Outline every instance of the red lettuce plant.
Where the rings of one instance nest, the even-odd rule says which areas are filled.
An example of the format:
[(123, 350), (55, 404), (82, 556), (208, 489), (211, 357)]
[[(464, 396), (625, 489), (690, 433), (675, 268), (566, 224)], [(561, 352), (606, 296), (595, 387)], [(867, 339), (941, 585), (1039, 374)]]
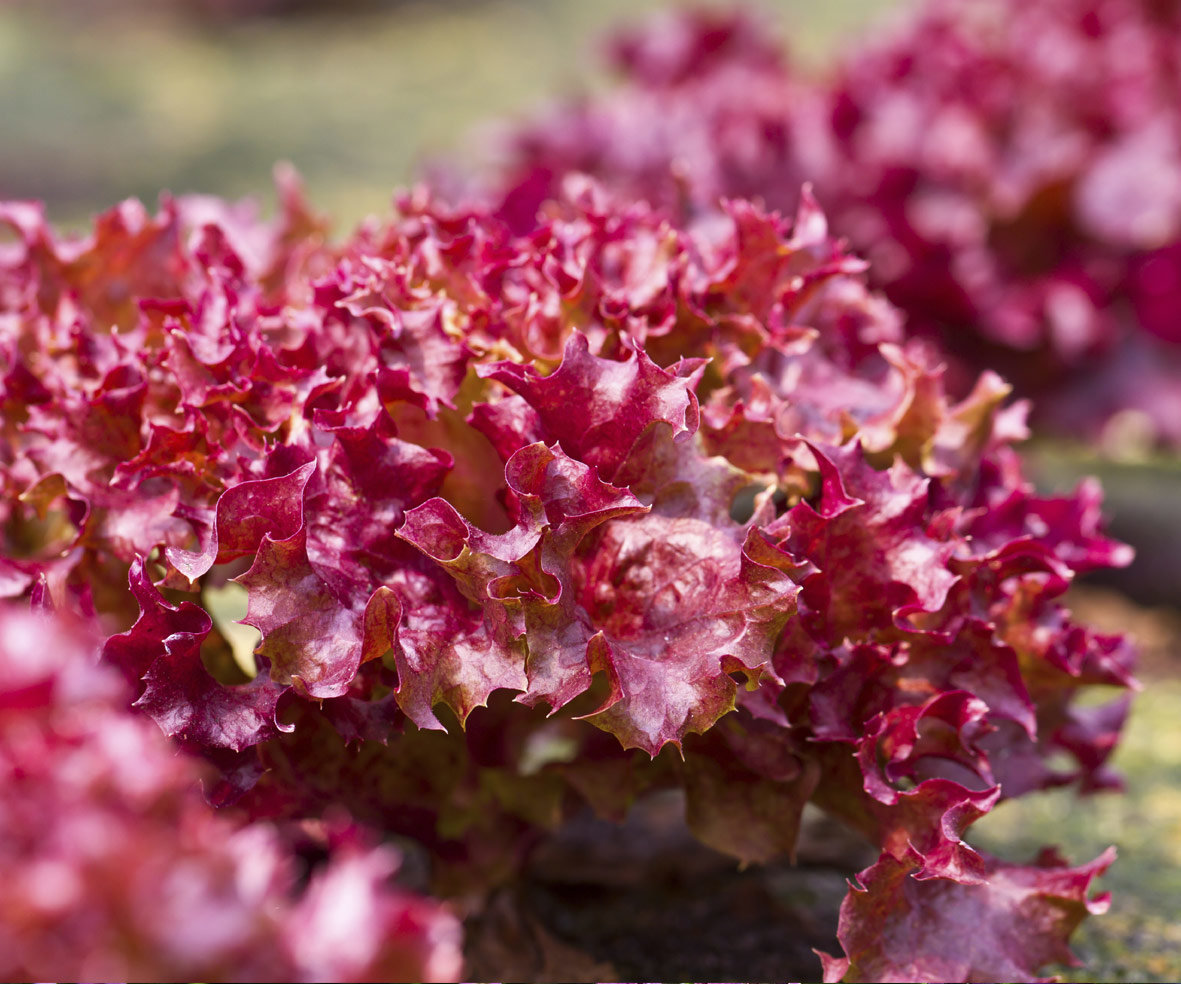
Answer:
[[(363, 825), (427, 850), (436, 893), (467, 896), (508, 880), (545, 833), (579, 810), (619, 819), (640, 795), (682, 789), (689, 826), (706, 843), (747, 863), (793, 854), (803, 806), (811, 801), (876, 845), (881, 856), (848, 894), (837, 931), (845, 955), (824, 958), (826, 978), (1030, 978), (1044, 962), (1069, 960), (1066, 938), (1085, 915), (1106, 905), (1087, 891), (1112, 855), (1075, 868), (1051, 853), (1022, 865), (973, 849), (969, 826), (1003, 799), (1065, 783), (1090, 791), (1117, 783), (1106, 767), (1127, 703), (1079, 707), (1075, 695), (1093, 685), (1130, 685), (1128, 644), (1074, 623), (1060, 598), (1076, 572), (1128, 562), (1128, 551), (1101, 536), (1097, 487), (1044, 499), (1023, 480), (1012, 442), (1024, 435), (1024, 409), (992, 373), (956, 402), (921, 348), (904, 340), (898, 315), (863, 284), (864, 264), (843, 252), (807, 193), (794, 223), (740, 200), (684, 223), (570, 177), (524, 233), (487, 211), (443, 207), (422, 190), (402, 198), (398, 216), (331, 247), (286, 177), (280, 218), (262, 225), (240, 208), (202, 199), (166, 200), (157, 216), (130, 202), (100, 217), (88, 239), (60, 241), (29, 204), (2, 212), (17, 235), (0, 262), (4, 512), (0, 517), (3, 594), (38, 592), (105, 625), (102, 659), (135, 687), (134, 706), (217, 772), (210, 798), (240, 820), (303, 821), (344, 809)], [(232, 578), (262, 639), (246, 660), (213, 600)], [(966, 921), (981, 928), (970, 948), (957, 941)]]
[(1027, 392), (1041, 391), (1047, 426), (1094, 439), (1112, 422), (1111, 439), (1129, 436), (1129, 424), (1171, 447), (1181, 446), (1178, 382), (1181, 362), (1181, 119), (1175, 94), (1181, 89), (1181, 6), (1168, 0), (1045, 0), (987, 5), (937, 0), (894, 36), (863, 47), (847, 59), (829, 95), (838, 173), (850, 165), (859, 172), (855, 197), (869, 205), (842, 222), (842, 229), (874, 263), (881, 243), (891, 255), (888, 294), (916, 320), (916, 329), (938, 328), (953, 352), (1000, 367)]
[(623, 84), (507, 135), (501, 150), (504, 187), (492, 189), (506, 218), (527, 228), (537, 205), (571, 168), (686, 217), (716, 211), (722, 196), (756, 197), (775, 209), (793, 210), (801, 181), (812, 181), (837, 233), (871, 261), (871, 278), (906, 315), (908, 332), (935, 340), (951, 364), (949, 388), (965, 393), (982, 366), (999, 370), (1024, 394), (1037, 396), (1037, 426), (1076, 437), (1181, 446), (1181, 318), (1181, 112), (1181, 7), (1169, 0), (1000, 0), (928, 0), (901, 23), (847, 52), (837, 69), (817, 79), (792, 70), (764, 28), (742, 15), (693, 12), (617, 38), (611, 51)]
[(11, 981), (49, 976), (56, 979), (359, 980), (454, 980), (460, 971), (460, 923), (438, 904), (391, 889), (386, 882), (398, 859), (389, 848), (366, 846), (355, 831), (338, 823), (327, 831), (333, 857), (302, 886), (292, 852), (268, 824), (241, 825), (211, 814), (197, 786), (199, 768), (176, 752), (151, 721), (128, 711), (125, 685), (113, 671), (97, 664), (98, 648), (83, 630), (8, 603), (0, 611), (0, 770), (6, 790), (0, 808), (0, 852), (6, 877), (0, 885), (0, 972)]

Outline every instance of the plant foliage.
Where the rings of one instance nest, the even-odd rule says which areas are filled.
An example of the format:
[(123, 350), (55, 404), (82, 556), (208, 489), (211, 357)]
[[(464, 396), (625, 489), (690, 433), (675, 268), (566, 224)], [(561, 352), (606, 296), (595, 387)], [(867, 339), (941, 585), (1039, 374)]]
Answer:
[[(814, 803), (881, 850), (848, 893), (838, 930), (844, 956), (824, 958), (826, 977), (1023, 978), (1068, 955), (1066, 940), (1077, 922), (1106, 903), (1087, 892), (1112, 855), (1076, 868), (1050, 853), (1023, 865), (973, 849), (969, 826), (1003, 799), (1066, 783), (1088, 792), (1118, 784), (1106, 767), (1127, 703), (1079, 706), (1080, 690), (1131, 684), (1129, 645), (1074, 623), (1061, 598), (1075, 573), (1129, 561), (1129, 550), (1102, 537), (1096, 486), (1043, 498), (1023, 478), (1013, 442), (1025, 435), (1023, 406), (991, 372), (955, 401), (921, 344), (906, 341), (897, 312), (865, 288), (863, 263), (842, 250), (807, 191), (794, 222), (739, 199), (685, 222), (572, 175), (545, 199), (526, 231), (487, 210), (445, 206), (422, 189), (401, 198), (397, 216), (331, 245), (288, 174), (280, 174), (281, 215), (262, 223), (247, 208), (201, 198), (165, 199), (157, 215), (130, 201), (99, 217), (87, 238), (60, 239), (31, 204), (9, 203), (0, 214), (16, 235), (0, 257), (0, 483), (0, 588), (8, 598), (33, 597), (87, 620), (101, 635), (101, 662), (127, 682), (133, 707), (211, 771), (207, 795), (246, 832), (200, 841), (215, 870), (236, 871), (238, 843), (265, 821), (307, 823), (345, 810), (356, 822), (429, 852), (434, 892), (467, 897), (506, 881), (545, 832), (582, 809), (618, 819), (646, 792), (680, 789), (696, 836), (745, 863), (792, 855), (804, 804)], [(387, 855), (351, 852), (316, 875), (306, 895), (258, 931), (286, 940), (296, 974), (385, 974), (384, 945), (441, 978), (455, 973), (449, 922), (426, 903), (386, 899)], [(139, 724), (110, 699), (92, 724), (58, 725), (56, 703), (12, 704), (6, 741), (30, 726), (64, 751), (37, 759), (43, 795), (53, 797), (70, 755), (92, 755), (71, 728), (134, 735), (100, 764), (166, 801), (165, 814), (198, 812)], [(301, 928), (348, 878), (363, 886), (348, 933), (397, 928), (354, 966), (333, 949), (339, 925), (325, 926), (321, 953)], [(127, 829), (100, 863), (132, 871), (168, 863), (153, 818), (118, 809)], [(240, 587), (260, 643), (244, 654), (212, 601), (229, 580)], [(88, 680), (89, 660), (43, 646), (28, 679)], [(47, 812), (58, 821), (113, 810), (99, 791)], [(13, 966), (43, 976), (49, 956), (30, 941)], [(186, 973), (214, 979), (232, 942)], [(967, 949), (958, 940), (967, 922), (981, 929)], [(51, 835), (16, 818), (21, 837)]]

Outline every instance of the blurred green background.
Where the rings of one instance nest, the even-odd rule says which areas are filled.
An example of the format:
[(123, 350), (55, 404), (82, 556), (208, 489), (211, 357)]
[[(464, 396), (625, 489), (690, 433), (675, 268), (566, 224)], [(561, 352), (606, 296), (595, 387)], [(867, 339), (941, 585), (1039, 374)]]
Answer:
[[(271, 168), (277, 160), (291, 161), (304, 176), (313, 206), (334, 216), (338, 235), (367, 215), (387, 212), (392, 189), (409, 181), (431, 157), (468, 155), (479, 145), (481, 129), (498, 121), (520, 119), (572, 92), (610, 84), (595, 55), (604, 30), (624, 20), (677, 4), (664, 0), (446, 0), (305, 2), (299, 15), (229, 17), (227, 0), (0, 0), (0, 198), (42, 198), (54, 222), (82, 228), (93, 213), (132, 195), (154, 204), (160, 190), (257, 197), (266, 211), (271, 207)], [(1081, 804), (1064, 792), (1007, 804), (979, 825), (980, 842), (1011, 860), (1020, 860), (1055, 842), (1075, 861), (1088, 860), (1112, 842), (1122, 856), (1103, 883), (1116, 895), (1111, 914), (1086, 924), (1077, 948), (1090, 967), (1071, 980), (1181, 980), (1181, 684), (1177, 672), (1181, 639), (1176, 612), (1146, 610), (1099, 598), (1082, 606), (1113, 630), (1131, 629), (1147, 639), (1146, 689), (1117, 760), (1128, 776), (1128, 797), (1106, 796)], [(814, 65), (899, 6), (898, 0), (785, 0), (761, 5), (800, 61)]]
[[(608, 81), (597, 61), (598, 42), (608, 26), (675, 4), (665, 0), (436, 0), (303, 2), (301, 14), (244, 17), (218, 16), (219, 8), (252, 6), (246, 0), (0, 0), (0, 198), (43, 198), (56, 221), (80, 226), (96, 211), (132, 195), (154, 204), (159, 190), (204, 192), (232, 198), (255, 194), (269, 204), (271, 167), (277, 159), (290, 160), (304, 176), (313, 202), (334, 216), (341, 233), (367, 214), (386, 211), (392, 188), (409, 180), (425, 157), (466, 153), (488, 121), (522, 116), (575, 89)], [(793, 0), (762, 5), (802, 61), (819, 61), (837, 43), (897, 4), (891, 0)], [(279, 0), (252, 0), (261, 9)]]

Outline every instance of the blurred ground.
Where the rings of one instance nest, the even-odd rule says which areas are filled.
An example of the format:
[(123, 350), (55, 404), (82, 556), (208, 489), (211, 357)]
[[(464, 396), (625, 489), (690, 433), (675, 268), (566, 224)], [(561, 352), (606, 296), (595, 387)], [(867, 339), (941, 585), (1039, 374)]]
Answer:
[[(609, 24), (674, 4), (667, 0), (421, 0), (417, 2), (304, 2), (304, 15), (240, 18), (192, 16), (192, 9), (233, 6), (226, 0), (0, 0), (0, 198), (44, 198), (55, 221), (85, 224), (91, 213), (130, 195), (154, 203), (160, 190), (269, 198), (271, 165), (278, 159), (291, 160), (304, 175), (315, 204), (335, 216), (341, 233), (366, 214), (386, 211), (392, 188), (408, 180), (423, 157), (463, 147), (475, 128), (495, 118), (521, 114), (605, 76), (596, 63), (596, 43)], [(783, 0), (763, 6), (801, 58), (818, 59), (838, 40), (896, 4), (896, 0)]]
[[(154, 202), (159, 190), (259, 197), (269, 208), (271, 167), (277, 159), (291, 160), (305, 176), (313, 205), (334, 215), (341, 233), (367, 214), (385, 212), (392, 188), (408, 180), (424, 158), (470, 146), (474, 130), (491, 119), (524, 114), (565, 93), (605, 81), (594, 60), (594, 40), (620, 17), (672, 5), (660, 0), (491, 0), (343, 3), (353, 14), (235, 19), (180, 15), (182, 3), (121, 0), (0, 0), (0, 198), (41, 198), (56, 221), (75, 226), (129, 194)], [(675, 823), (652, 852), (657, 882), (595, 884), (593, 866), (576, 875), (560, 852), (539, 860), (523, 896), (498, 905), (473, 940), (488, 977), (523, 980), (527, 974), (599, 981), (608, 971), (688, 978), (693, 967), (721, 976), (782, 980), (788, 964), (804, 979), (817, 973), (807, 945), (827, 945), (843, 886), (843, 867), (814, 845), (811, 865), (754, 876), (681, 845)], [(1113, 593), (1080, 592), (1077, 603), (1091, 620), (1140, 635), (1147, 651), (1142, 692), (1116, 761), (1128, 777), (1128, 796), (1104, 795), (1082, 803), (1065, 792), (1005, 804), (975, 828), (980, 844), (1012, 860), (1023, 860), (1054, 842), (1074, 861), (1086, 861), (1114, 842), (1121, 854), (1103, 884), (1115, 897), (1110, 914), (1087, 922), (1076, 947), (1088, 972), (1064, 971), (1072, 981), (1181, 980), (1181, 657), (1178, 609), (1135, 607)], [(889, 0), (785, 0), (765, 7), (801, 57), (813, 61), (895, 4)], [(1130, 491), (1111, 501), (1167, 537), (1181, 527), (1171, 489), (1155, 485), (1142, 506)], [(1170, 571), (1149, 578), (1177, 596), (1177, 553), (1169, 548)]]

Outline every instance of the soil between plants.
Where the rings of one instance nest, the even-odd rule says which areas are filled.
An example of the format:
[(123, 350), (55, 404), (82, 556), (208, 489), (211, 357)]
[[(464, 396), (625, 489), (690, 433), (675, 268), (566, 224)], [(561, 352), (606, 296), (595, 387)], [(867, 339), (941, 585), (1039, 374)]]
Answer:
[(678, 794), (663, 794), (639, 804), (622, 826), (584, 816), (569, 824), (536, 852), (519, 886), (496, 896), (481, 914), (468, 922), (468, 974), (478, 979), (592, 981), (615, 980), (734, 980), (757, 981), (818, 979), (821, 967), (813, 948), (840, 953), (834, 930), (848, 877), (874, 860), (874, 852), (818, 812), (807, 814), (796, 866), (786, 862), (746, 867), (696, 842), (683, 821), (683, 804)]

